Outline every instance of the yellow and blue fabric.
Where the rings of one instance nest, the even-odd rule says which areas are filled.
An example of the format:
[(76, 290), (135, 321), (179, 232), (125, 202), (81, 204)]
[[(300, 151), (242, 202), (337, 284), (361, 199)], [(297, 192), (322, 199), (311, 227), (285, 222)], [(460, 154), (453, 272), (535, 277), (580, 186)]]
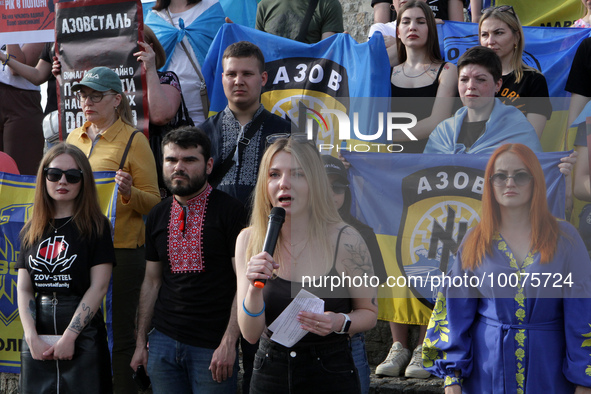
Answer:
[(461, 249), (450, 273), (450, 278), (466, 278), (467, 283), (481, 282), (481, 286), (455, 286), (447, 284), (440, 289), (423, 348), (423, 363), (426, 369), (441, 378), (455, 377), (458, 371), (462, 380), (462, 393), (512, 393), (529, 394), (545, 392), (560, 393), (574, 392), (576, 385), (591, 387), (591, 264), (587, 251), (575, 228), (562, 220), (555, 256), (548, 264), (541, 264), (539, 252), (531, 251), (523, 262), (518, 262), (507, 243), (499, 233), (495, 236), (491, 253), (485, 256), (481, 265), (473, 270), (463, 269)]
[(528, 26), (565, 27), (570, 27), (574, 21), (584, 16), (584, 7), (581, 6), (580, 0), (564, 0), (560, 1), (550, 0), (537, 0), (534, 7), (530, 0), (483, 0), (483, 9), (492, 6), (511, 5), (518, 16), (522, 25)]
[[(263, 52), (265, 59), (265, 69), (270, 77), (262, 90), (261, 101), (267, 110), (280, 116), (296, 120), (298, 106), (291, 106), (295, 102), (302, 100), (307, 107), (319, 111), (326, 108), (335, 108), (347, 113), (347, 108), (358, 110), (355, 104), (357, 98), (390, 97), (390, 86), (389, 82), (390, 68), (386, 50), (381, 36), (377, 36), (369, 41), (359, 44), (348, 34), (336, 34), (315, 44), (306, 44), (235, 24), (226, 24), (220, 30), (212, 44), (202, 70), (208, 89), (210, 101), (210, 111), (214, 113), (220, 112), (226, 107), (227, 103), (222, 84), (222, 55), (227, 46), (235, 42), (246, 40), (256, 44)], [(346, 103), (339, 102), (342, 97), (351, 100)]]
[[(373, 228), (379, 243), (389, 280), (378, 288), (378, 319), (410, 324), (428, 324), (434, 297), (433, 289), (438, 287), (435, 277), (448, 272), (454, 261), (454, 254), (467, 231), (480, 221), (482, 189), (485, 181), (483, 177), (489, 155), (392, 154), (388, 153), (344, 153), (344, 157), (351, 163), (349, 178), (352, 195), (354, 216)], [(549, 209), (558, 217), (564, 217), (565, 186), (564, 178), (557, 167), (561, 157), (567, 156), (568, 152), (538, 153), (546, 178)], [(391, 298), (404, 298), (409, 301), (402, 308), (393, 306)]]
[[(570, 94), (564, 90), (574, 56), (580, 43), (591, 34), (591, 29), (571, 28), (573, 29), (557, 28), (531, 27), (523, 27), (525, 44), (523, 59), (526, 64), (541, 71), (546, 78), (553, 111), (552, 116), (546, 125), (546, 131), (542, 136), (541, 142), (545, 151), (562, 150), (564, 145), (564, 136), (561, 130), (565, 130), (570, 100)], [(458, 59), (467, 49), (479, 44), (478, 33), (478, 25), (474, 23), (468, 23), (447, 21), (442, 25), (437, 25), (441, 52), (447, 61), (456, 64)]]

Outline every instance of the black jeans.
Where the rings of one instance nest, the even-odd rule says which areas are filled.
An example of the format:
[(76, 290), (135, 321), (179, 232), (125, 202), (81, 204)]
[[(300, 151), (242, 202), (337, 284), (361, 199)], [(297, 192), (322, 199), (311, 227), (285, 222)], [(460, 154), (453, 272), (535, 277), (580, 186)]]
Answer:
[(250, 389), (251, 394), (301, 393), (305, 394), (324, 393), (360, 393), (359, 377), (352, 358), (347, 335), (334, 341), (327, 339), (328, 343), (324, 344), (295, 346), (290, 349), (261, 337), (259, 349), (256, 353)]

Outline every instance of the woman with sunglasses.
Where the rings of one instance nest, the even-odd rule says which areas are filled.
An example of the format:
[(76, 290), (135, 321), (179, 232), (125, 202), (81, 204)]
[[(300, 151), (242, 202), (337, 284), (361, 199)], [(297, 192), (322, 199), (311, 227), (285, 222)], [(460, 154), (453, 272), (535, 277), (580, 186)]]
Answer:
[(548, 208), (544, 173), (535, 153), (524, 144), (504, 144), (494, 151), (485, 169), (481, 221), (464, 238), (447, 281), (439, 291), (423, 349), (423, 363), (432, 373), (445, 379), (445, 393), (525, 393), (591, 393), (591, 340), (591, 263), (583, 242), (573, 226), (552, 216)]
[(480, 45), (493, 49), (501, 59), (502, 67), (502, 84), (496, 96), (505, 104), (514, 106), (521, 110), (536, 131), (540, 139), (546, 123), (552, 114), (552, 108), (549, 98), (548, 86), (544, 75), (536, 69), (525, 64), (522, 57), (524, 49), (524, 37), (521, 24), (512, 6), (504, 5), (498, 7), (494, 7), (484, 10), (479, 23), (479, 29)]
[[(130, 364), (135, 348), (135, 317), (139, 293), (145, 270), (144, 233), (145, 229), (142, 215), (148, 214), (151, 208), (160, 201), (155, 161), (147, 139), (142, 133), (133, 134), (135, 129), (131, 111), (127, 97), (123, 91), (121, 80), (115, 72), (106, 67), (96, 67), (86, 72), (81, 82), (72, 85), (72, 90), (77, 93), (80, 107), (83, 111), (86, 121), (83, 126), (72, 131), (66, 141), (81, 149), (88, 158), (93, 171), (116, 171), (115, 180), (118, 186), (117, 217), (115, 225), (114, 242), (117, 265), (113, 271), (112, 309), (113, 313), (113, 369), (115, 389), (119, 392), (134, 392), (138, 389), (133, 381)], [(126, 150), (128, 155), (123, 161)]]
[[(278, 140), (268, 148), (262, 159), (256, 186), (250, 227), (242, 231), (237, 240), (236, 247), (238, 320), (242, 335), (251, 343), (261, 340), (255, 359), (250, 393), (360, 393), (359, 380), (349, 345), (349, 335), (368, 330), (375, 325), (377, 312), (375, 288), (358, 282), (364, 275), (373, 276), (371, 260), (366, 244), (357, 231), (343, 223), (329, 195), (327, 178), (317, 151), (310, 143), (297, 143), (290, 138)], [(324, 299), (324, 314), (304, 310), (287, 319), (306, 335), (289, 348), (275, 341), (270, 326), (292, 301), (292, 296), (303, 288)], [(263, 250), (269, 214), (274, 206), (285, 209), (285, 222), (282, 226), (273, 256)], [(302, 283), (305, 276), (331, 279), (342, 275), (350, 278), (349, 284), (341, 287), (315, 286)], [(262, 279), (267, 280), (263, 288), (255, 281)]]
[(107, 291), (115, 258), (109, 222), (101, 212), (91, 167), (83, 152), (69, 144), (62, 143), (53, 147), (42, 159), (37, 175), (33, 215), (20, 232), (21, 250), (16, 266), (18, 273), (17, 289), (19, 313), (24, 331), (21, 360), (20, 393), (68, 393), (81, 391), (92, 393), (112, 393), (110, 356), (108, 351), (105, 324), (100, 306)]

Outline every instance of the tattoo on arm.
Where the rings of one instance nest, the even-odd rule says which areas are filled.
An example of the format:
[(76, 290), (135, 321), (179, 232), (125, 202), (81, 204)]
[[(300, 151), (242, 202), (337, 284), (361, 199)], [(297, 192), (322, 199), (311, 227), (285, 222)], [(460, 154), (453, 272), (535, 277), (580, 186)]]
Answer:
[(78, 334), (82, 331), (83, 327), (83, 326), (81, 322), (81, 314), (77, 314), (79, 315), (76, 315), (71, 323), (68, 328), (70, 330)]
[(90, 307), (85, 305), (86, 304), (82, 303), (81, 306), (84, 312), (87, 312), (87, 315), (84, 320), (84, 326), (86, 326), (91, 320), (94, 314), (92, 312)]
[(344, 258), (344, 263), (352, 270), (354, 275), (373, 274), (373, 269), (370, 255), (364, 240), (357, 232), (353, 233), (349, 233), (352, 235), (349, 241), (344, 243), (345, 250), (348, 252), (348, 257)]
[(92, 318), (94, 314), (91, 312), (91, 308), (82, 302), (81, 306), (83, 313), (86, 312), (86, 315), (82, 323), (82, 313), (75, 316), (68, 328), (72, 331), (78, 334), (80, 333)]
[(30, 298), (28, 308), (29, 308), (29, 312), (34, 322), (36, 323), (36, 304), (34, 300)]

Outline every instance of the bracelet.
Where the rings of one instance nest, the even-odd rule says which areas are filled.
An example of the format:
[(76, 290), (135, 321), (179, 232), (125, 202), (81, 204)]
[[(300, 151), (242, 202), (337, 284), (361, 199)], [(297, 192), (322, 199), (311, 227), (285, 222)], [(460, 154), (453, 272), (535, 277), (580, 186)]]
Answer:
[(13, 58), (17, 58), (15, 56), (10, 54), (6, 54), (6, 58), (4, 62), (1, 62), (2, 66), (3, 66), (2, 71), (4, 71), (6, 66), (8, 63), (11, 57)]
[(462, 386), (462, 379), (458, 377), (454, 377), (448, 376), (445, 379), (444, 383), (444, 387), (446, 387), (454, 385), (459, 385), (461, 388)]
[(261, 311), (258, 313), (254, 314), (248, 311), (245, 306), (245, 300), (243, 300), (243, 310), (248, 316), (253, 317), (257, 317), (261, 315), (262, 315), (265, 310), (266, 305), (263, 302), (263, 307)]

